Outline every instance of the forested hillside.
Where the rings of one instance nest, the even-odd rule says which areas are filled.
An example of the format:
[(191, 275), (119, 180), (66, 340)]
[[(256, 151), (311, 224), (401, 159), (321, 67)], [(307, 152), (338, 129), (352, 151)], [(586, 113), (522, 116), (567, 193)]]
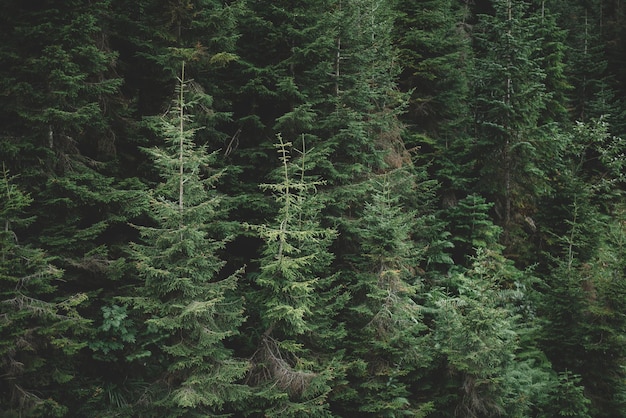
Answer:
[(626, 112), (626, 3), (614, 0), (4, 0), (0, 16), (0, 417), (539, 417), (626, 418)]

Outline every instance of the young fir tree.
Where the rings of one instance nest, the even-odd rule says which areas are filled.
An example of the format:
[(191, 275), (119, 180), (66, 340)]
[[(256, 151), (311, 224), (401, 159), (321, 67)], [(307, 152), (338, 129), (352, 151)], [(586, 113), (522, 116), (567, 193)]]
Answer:
[(62, 280), (63, 271), (54, 265), (52, 259), (41, 250), (22, 243), (16, 232), (21, 230), (34, 220), (24, 216), (25, 210), (32, 202), (32, 198), (20, 190), (3, 164), (0, 181), (0, 218), (2, 225), (0, 236), (0, 375), (1, 382), (0, 399), (4, 416), (57, 417), (64, 416), (72, 406), (72, 400), (65, 392), (75, 373), (74, 366), (76, 353), (85, 346), (83, 339), (88, 322), (79, 315), (77, 308), (86, 298), (86, 294), (76, 294), (63, 300), (55, 295), (56, 285)]
[(263, 189), (271, 192), (278, 206), (278, 211), (272, 223), (249, 227), (257, 232), (264, 242), (258, 273), (254, 273), (255, 284), (248, 298), (258, 318), (259, 334), (256, 350), (252, 357), (253, 367), (247, 380), (255, 389), (256, 402), (247, 408), (247, 414), (258, 414), (285, 417), (316, 417), (329, 415), (327, 399), (333, 380), (340, 371), (334, 371), (338, 354), (333, 348), (337, 346), (337, 341), (345, 336), (344, 330), (333, 321), (333, 316), (344, 299), (336, 287), (335, 279), (328, 271), (333, 258), (328, 249), (337, 233), (334, 229), (324, 228), (320, 223), (320, 212), (324, 207), (316, 188), (324, 183), (306, 175), (308, 154), (303, 147), (297, 160), (290, 161), (291, 142), (285, 142), (279, 134), (277, 146), (282, 166), (276, 172), (276, 182), (260, 185)]
[(150, 194), (150, 216), (155, 224), (138, 227), (142, 241), (131, 245), (131, 253), (138, 275), (143, 281), (135, 296), (122, 298), (133, 310), (135, 319), (144, 323), (136, 344), (140, 352), (133, 356), (145, 365), (142, 377), (148, 385), (146, 392), (131, 405), (133, 416), (212, 416), (229, 409), (246, 397), (245, 386), (237, 383), (247, 371), (247, 362), (234, 359), (232, 351), (226, 347), (226, 340), (235, 334), (243, 320), (242, 301), (235, 293), (238, 273), (222, 272), (223, 263), (218, 256), (226, 243), (220, 217), (219, 197), (212, 189), (220, 174), (210, 172), (214, 155), (194, 143), (195, 129), (191, 127), (190, 109), (193, 103), (186, 98), (185, 66), (183, 62), (177, 94), (171, 109), (161, 121), (160, 129), (166, 140), (165, 146), (148, 149), (163, 180)]
[[(128, 177), (137, 176), (146, 179), (151, 178), (151, 163), (141, 151), (140, 147), (148, 147), (158, 140), (149, 130), (142, 118), (162, 114), (168, 108), (182, 57), (194, 64), (188, 68), (189, 78), (193, 79), (188, 88), (198, 96), (194, 119), (204, 128), (196, 133), (196, 142), (212, 149), (221, 149), (227, 155), (237, 147), (237, 127), (230, 124), (233, 96), (239, 95), (239, 80), (233, 79), (233, 64), (236, 60), (235, 45), (239, 35), (237, 24), (239, 17), (245, 9), (241, 1), (222, 2), (213, 0), (171, 1), (163, 0), (111, 0), (111, 43), (119, 54), (117, 72), (124, 80), (122, 94), (132, 113), (132, 117), (126, 118), (118, 129), (124, 140), (119, 142), (118, 153), (123, 171), (119, 175)], [(236, 193), (242, 185), (236, 180), (230, 181), (236, 171), (231, 169), (221, 180), (218, 188)], [(223, 167), (231, 161), (224, 158), (215, 160), (216, 167)]]

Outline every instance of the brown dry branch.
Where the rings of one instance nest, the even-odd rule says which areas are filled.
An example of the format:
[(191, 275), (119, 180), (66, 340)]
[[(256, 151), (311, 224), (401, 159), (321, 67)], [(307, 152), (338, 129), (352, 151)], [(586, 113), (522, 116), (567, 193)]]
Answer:
[(504, 412), (500, 406), (496, 402), (483, 392), (481, 380), (473, 376), (466, 375), (462, 387), (464, 393), (462, 402), (457, 409), (457, 413), (458, 415), (470, 418), (476, 418), (488, 416), (501, 416)]
[(262, 339), (261, 346), (255, 353), (251, 360), (252, 366), (251, 371), (248, 377), (248, 383), (255, 385), (268, 381), (273, 381), (276, 386), (285, 391), (291, 396), (300, 397), (308, 388), (313, 379), (319, 375), (311, 371), (295, 370), (292, 364), (295, 364), (294, 358), (289, 359), (281, 350), (277, 341), (272, 338), (268, 335), (264, 335)]

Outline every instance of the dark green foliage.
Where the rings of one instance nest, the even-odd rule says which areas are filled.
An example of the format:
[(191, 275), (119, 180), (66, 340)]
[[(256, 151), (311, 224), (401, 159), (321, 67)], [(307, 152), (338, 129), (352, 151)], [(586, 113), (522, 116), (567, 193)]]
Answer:
[(570, 115), (568, 108), (571, 103), (569, 98), (572, 90), (571, 80), (566, 76), (567, 66), (565, 60), (568, 50), (566, 43), (567, 31), (560, 27), (557, 21), (559, 16), (554, 12), (554, 2), (542, 0), (530, 7), (539, 15), (535, 35), (539, 40), (539, 47), (533, 52), (533, 58), (541, 67), (545, 75), (544, 82), (546, 93), (545, 99), (546, 103), (542, 117), (539, 122), (540, 124), (551, 123), (565, 123)]
[(621, 113), (617, 107), (616, 92), (612, 86), (611, 77), (607, 73), (607, 62), (603, 44), (601, 40), (605, 16), (605, 1), (579, 1), (558, 3), (554, 6), (560, 13), (560, 23), (568, 32), (566, 61), (567, 65), (566, 70), (573, 88), (571, 96), (573, 118), (577, 120), (586, 121), (608, 114), (618, 117)]
[[(0, 15), (0, 186), (0, 416), (158, 417), (162, 416), (303, 417), (626, 417), (625, 375), (624, 200), (625, 65), (625, 4), (617, 0), (276, 0), (44, 0), (34, 2), (4, 1)], [(276, 169), (276, 135), (281, 164)], [(178, 79), (182, 61), (187, 75)]]
[(584, 388), (581, 384), (580, 376), (567, 371), (558, 374), (559, 385), (551, 395), (552, 402), (541, 416), (550, 417), (558, 417), (563, 416), (567, 417), (590, 418), (589, 411), (590, 400), (584, 396)]
[(424, 289), (418, 266), (425, 260), (425, 247), (419, 247), (410, 237), (416, 233), (419, 220), (415, 213), (404, 209), (396, 191), (416, 188), (415, 177), (407, 170), (397, 170), (371, 179), (368, 183), (368, 199), (359, 218), (349, 222), (350, 233), (357, 237), (359, 245), (348, 259), (354, 271), (352, 275), (346, 276), (348, 289), (352, 297), (345, 316), (350, 333), (348, 339), (344, 342), (347, 352), (349, 391), (343, 390), (336, 395), (339, 414), (366, 416), (422, 416), (431, 410), (431, 404), (414, 398), (411, 393), (411, 384), (423, 375), (431, 360), (431, 343), (426, 333), (427, 327), (423, 322), (419, 293)]
[(72, 366), (77, 353), (85, 344), (83, 339), (87, 322), (76, 309), (87, 298), (85, 294), (77, 294), (62, 298), (56, 292), (56, 288), (63, 276), (63, 271), (54, 265), (52, 259), (42, 250), (20, 243), (21, 238), (15, 233), (23, 230), (34, 219), (23, 216), (32, 199), (17, 187), (14, 180), (3, 166), (0, 182), (0, 219), (3, 225), (0, 237), (0, 375), (1, 382), (0, 399), (4, 412), (13, 412), (18, 416), (61, 416), (69, 409), (62, 391), (74, 377)]
[(402, 68), (399, 78), (399, 88), (410, 93), (407, 109), (400, 119), (409, 127), (404, 136), (409, 149), (419, 149), (413, 158), (423, 164), (427, 164), (435, 179), (442, 183), (442, 196), (444, 200), (454, 199), (457, 192), (473, 182), (471, 170), (473, 163), (470, 158), (471, 139), (468, 131), (470, 124), (469, 89), (469, 78), (472, 66), (472, 54), (470, 40), (469, 7), (456, 1), (444, 0), (427, 0), (423, 1), (396, 1), (394, 7), (399, 13), (394, 26), (395, 36)]
[(452, 133), (462, 133), (464, 120), (467, 116), (468, 71), (471, 61), (471, 53), (467, 30), (468, 8), (447, 0), (425, 0), (421, 1), (396, 1), (394, 6), (399, 13), (394, 28), (399, 48), (403, 71), (400, 77), (402, 88), (411, 92), (411, 99), (405, 118), (408, 122), (415, 125), (415, 129), (437, 138), (442, 136), (453, 140)]
[(453, 253), (456, 264), (465, 264), (471, 260), (476, 253), (476, 250), (482, 248), (494, 248), (497, 244), (500, 236), (501, 230), (493, 224), (489, 216), (489, 211), (493, 205), (486, 203), (485, 199), (475, 194), (471, 194), (465, 198), (458, 201), (455, 205), (444, 211), (443, 217), (448, 223), (448, 229), (451, 234), (451, 240), (454, 245)]
[(476, 57), (476, 74), (473, 81), (473, 108), (477, 141), (476, 153), (480, 172), (479, 190), (492, 194), (498, 221), (504, 228), (503, 240), (509, 245), (517, 245), (515, 236), (520, 236), (521, 223), (516, 219), (532, 215), (535, 197), (540, 194), (545, 180), (541, 161), (542, 157), (551, 158), (547, 148), (550, 144), (549, 131), (539, 123), (546, 106), (545, 72), (532, 55), (539, 46), (538, 41), (534, 39), (534, 29), (538, 23), (537, 17), (529, 14), (527, 2), (503, 0), (494, 2), (494, 15), (481, 14), (475, 29)]
[(605, 122), (598, 121), (588, 124), (580, 123), (568, 138), (568, 145), (562, 161), (568, 163), (558, 168), (561, 175), (555, 198), (560, 203), (559, 212), (563, 223), (553, 222), (551, 230), (554, 235), (552, 255), (547, 261), (552, 265), (546, 295), (545, 316), (547, 320), (542, 337), (545, 351), (559, 372), (571, 371), (579, 375), (587, 398), (591, 400), (590, 416), (618, 416), (623, 414), (623, 401), (619, 394), (624, 353), (621, 349), (624, 323), (620, 310), (613, 307), (621, 304), (623, 290), (616, 279), (616, 272), (622, 270), (617, 261), (620, 257), (622, 228), (619, 223), (620, 212), (614, 212), (613, 203), (619, 194), (615, 187), (623, 176), (622, 159), (615, 156), (615, 152), (622, 153), (622, 140), (609, 136)]

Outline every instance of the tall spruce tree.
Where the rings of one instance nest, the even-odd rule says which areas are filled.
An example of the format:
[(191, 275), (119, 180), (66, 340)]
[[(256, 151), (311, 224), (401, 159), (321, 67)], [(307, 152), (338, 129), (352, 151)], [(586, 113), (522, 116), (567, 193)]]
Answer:
[(221, 271), (225, 263), (218, 258), (226, 242), (220, 220), (219, 196), (212, 190), (220, 174), (211, 170), (213, 155), (193, 141), (196, 129), (192, 128), (190, 110), (194, 102), (186, 98), (185, 66), (183, 62), (177, 95), (170, 111), (160, 122), (160, 130), (166, 141), (164, 146), (147, 150), (153, 158), (163, 182), (150, 192), (150, 215), (155, 225), (138, 226), (142, 241), (130, 246), (137, 273), (143, 281), (136, 296), (121, 298), (134, 310), (134, 319), (143, 323), (137, 343), (137, 350), (144, 350), (134, 355), (146, 366), (143, 378), (148, 384), (145, 401), (138, 399), (131, 405), (134, 416), (151, 416), (155, 414), (173, 416), (211, 416), (233, 407), (246, 396), (245, 386), (237, 383), (247, 371), (247, 363), (233, 358), (232, 350), (226, 348), (225, 341), (236, 333), (243, 320), (242, 302), (235, 292), (238, 274)]
[(471, 73), (472, 57), (470, 38), (469, 4), (462, 5), (455, 1), (445, 0), (426, 0), (422, 1), (395, 1), (394, 8), (399, 12), (394, 27), (394, 42), (399, 50), (399, 61), (402, 68), (398, 81), (399, 88), (410, 93), (408, 107), (400, 119), (408, 126), (404, 136), (408, 148), (420, 147), (414, 158), (422, 164), (429, 164), (429, 171), (442, 184), (441, 191), (445, 204), (453, 204), (457, 198), (455, 194), (472, 183), (471, 164), (469, 150), (471, 146), (469, 100), (469, 77)]
[(529, 4), (523, 1), (500, 0), (493, 2), (493, 12), (480, 14), (474, 32), (476, 56), (476, 73), (473, 82), (475, 130), (477, 144), (474, 150), (477, 154), (479, 176), (478, 189), (490, 197), (495, 204), (494, 209), (498, 222), (503, 228), (503, 241), (517, 253), (525, 252), (524, 247), (528, 233), (524, 229), (533, 226), (529, 220), (536, 209), (536, 198), (547, 188), (544, 163), (550, 156), (551, 145), (549, 131), (540, 123), (546, 104), (547, 93), (544, 81), (546, 76), (534, 53), (539, 47), (539, 41), (534, 38), (534, 29), (538, 22), (538, 14), (529, 12)]

